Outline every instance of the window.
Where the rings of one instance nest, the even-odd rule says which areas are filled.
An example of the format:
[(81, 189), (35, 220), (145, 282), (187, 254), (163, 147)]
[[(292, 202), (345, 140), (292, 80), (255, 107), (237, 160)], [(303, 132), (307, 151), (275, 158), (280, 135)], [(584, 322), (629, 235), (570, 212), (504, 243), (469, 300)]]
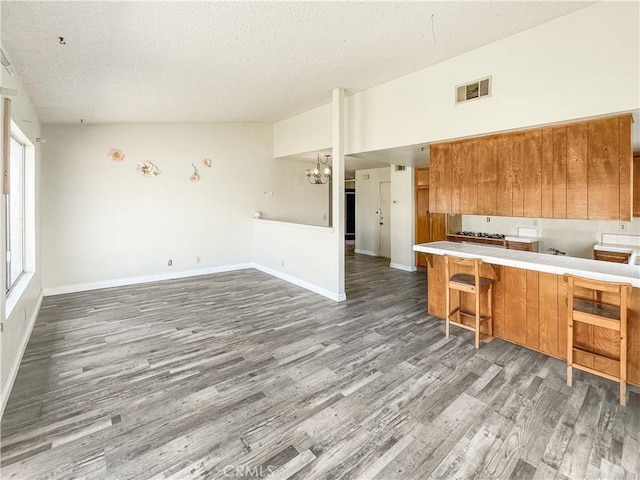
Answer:
[(11, 290), (25, 270), (25, 149), (25, 145), (12, 135), (10, 143), (10, 161), (9, 165), (10, 187), (9, 195), (5, 196), (6, 228), (7, 262), (6, 275), (7, 292)]

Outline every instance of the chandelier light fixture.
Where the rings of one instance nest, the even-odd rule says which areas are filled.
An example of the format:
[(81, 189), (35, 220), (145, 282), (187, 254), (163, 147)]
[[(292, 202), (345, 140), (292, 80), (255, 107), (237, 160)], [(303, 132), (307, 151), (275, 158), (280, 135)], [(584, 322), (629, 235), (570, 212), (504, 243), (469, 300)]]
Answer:
[[(331, 169), (328, 165), (331, 155), (325, 155), (325, 160), (321, 161), (318, 153), (316, 168), (314, 169), (306, 169), (305, 174), (310, 184), (325, 184), (329, 181), (331, 174)], [(322, 164), (324, 167), (321, 171), (321, 166)]]

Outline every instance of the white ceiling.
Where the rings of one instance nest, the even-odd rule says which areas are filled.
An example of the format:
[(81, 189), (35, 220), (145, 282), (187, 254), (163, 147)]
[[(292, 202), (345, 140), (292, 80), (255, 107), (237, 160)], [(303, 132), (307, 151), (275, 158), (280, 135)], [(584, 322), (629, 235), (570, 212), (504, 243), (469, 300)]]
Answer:
[[(586, 6), (593, 2), (546, 1), (332, 2), (177, 2), (155, 1), (133, 2), (60, 2), (2, 1), (2, 41), (33, 102), (43, 123), (75, 123), (83, 119), (88, 123), (181, 122), (252, 122), (275, 121), (328, 102), (332, 88), (345, 87), (348, 93), (360, 91), (546, 22)], [(63, 36), (67, 45), (59, 45), (59, 36)]]

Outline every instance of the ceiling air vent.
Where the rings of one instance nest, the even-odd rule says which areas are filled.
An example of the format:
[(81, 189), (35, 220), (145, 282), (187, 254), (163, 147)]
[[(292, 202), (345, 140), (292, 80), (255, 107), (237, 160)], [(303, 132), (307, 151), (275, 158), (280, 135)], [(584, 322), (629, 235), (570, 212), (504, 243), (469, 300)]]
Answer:
[(456, 103), (461, 103), (480, 98), (491, 96), (491, 76), (486, 78), (482, 79), (463, 85), (456, 86)]

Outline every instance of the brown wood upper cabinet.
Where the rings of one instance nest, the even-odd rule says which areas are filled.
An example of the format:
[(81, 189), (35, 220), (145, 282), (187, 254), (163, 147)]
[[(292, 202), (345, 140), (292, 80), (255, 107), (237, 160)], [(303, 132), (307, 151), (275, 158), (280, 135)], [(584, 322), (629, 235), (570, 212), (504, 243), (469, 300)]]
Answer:
[[(640, 217), (640, 170), (632, 182), (631, 114), (611, 117), (432, 145), (429, 181), (431, 211), (435, 213), (451, 213), (541, 218), (557, 218), (630, 221), (632, 213)], [(632, 183), (638, 193), (632, 204)]]
[(415, 187), (429, 187), (429, 168), (425, 167), (421, 168), (415, 168)]

